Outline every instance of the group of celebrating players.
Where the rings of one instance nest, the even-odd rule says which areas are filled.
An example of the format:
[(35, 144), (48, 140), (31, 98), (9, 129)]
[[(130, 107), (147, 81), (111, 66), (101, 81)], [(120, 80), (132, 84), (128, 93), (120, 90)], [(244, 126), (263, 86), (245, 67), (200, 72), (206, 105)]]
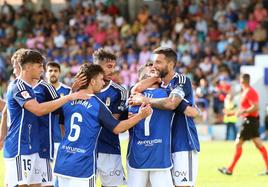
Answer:
[[(11, 60), (16, 78), (8, 86), (6, 106), (3, 111), (1, 126), (1, 147), (4, 139), (4, 154), (6, 170), (5, 185), (9, 187), (20, 186), (48, 186), (71, 187), (75, 186), (96, 187), (96, 177), (99, 176), (103, 187), (110, 186), (128, 185), (130, 187), (153, 187), (194, 186), (197, 175), (197, 159), (200, 148), (197, 132), (193, 119), (199, 112), (194, 103), (191, 81), (184, 75), (175, 72), (177, 57), (176, 52), (170, 48), (159, 47), (153, 51), (153, 60), (139, 68), (139, 82), (131, 88), (129, 92), (123, 87), (111, 80), (116, 64), (116, 56), (111, 52), (100, 48), (93, 53), (93, 64), (83, 64), (76, 77), (72, 89), (59, 82), (60, 65), (54, 62), (46, 63), (46, 76), (47, 82), (41, 78), (44, 70), (45, 59), (38, 51), (29, 49), (20, 49), (15, 52)], [(120, 143), (118, 134), (129, 130), (129, 140), (127, 160), (128, 181), (125, 176), (121, 158)]]

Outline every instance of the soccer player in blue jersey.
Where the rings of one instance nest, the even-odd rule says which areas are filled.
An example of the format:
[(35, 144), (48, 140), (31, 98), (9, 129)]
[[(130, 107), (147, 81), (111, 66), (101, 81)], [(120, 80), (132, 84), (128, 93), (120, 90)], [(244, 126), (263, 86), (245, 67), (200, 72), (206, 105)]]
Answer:
[(61, 69), (60, 64), (59, 64), (55, 62), (48, 62), (46, 65), (46, 76), (48, 83), (49, 83), (54, 86), (57, 91), (57, 92), (61, 97), (66, 95), (70, 94), (71, 90), (71, 88), (70, 87), (66, 85), (61, 82), (59, 82), (60, 72), (61, 74)]
[[(38, 117), (39, 132), (40, 144), (39, 153), (40, 159), (39, 166), (41, 175), (41, 179), (42, 181), (41, 186), (45, 186), (49, 187), (54, 185), (53, 180), (51, 163), (53, 159), (54, 154), (54, 150), (53, 129), (52, 131), (53, 126), (58, 125), (55, 120), (56, 116), (56, 112), (51, 112), (51, 113)], [(35, 85), (33, 87), (34, 92), (36, 96), (36, 100), (40, 103), (41, 103), (54, 100), (58, 98), (59, 98), (59, 96), (56, 91), (54, 87), (43, 80), (37, 80)]]
[(104, 84), (104, 70), (98, 65), (93, 65), (85, 64), (81, 66), (79, 74), (81, 73), (87, 77), (87, 83), (79, 89), (86, 94), (92, 94), (90, 98), (86, 100), (78, 100), (68, 103), (63, 106), (65, 133), (63, 140), (60, 144), (56, 161), (55, 172), (59, 179), (59, 187), (71, 187), (75, 186), (84, 187), (95, 187), (96, 165), (96, 149), (98, 137), (102, 127), (107, 129), (116, 134), (123, 132), (134, 126), (136, 123), (150, 115), (152, 110), (149, 105), (141, 106), (138, 114), (129, 119), (122, 121), (115, 119), (110, 111), (102, 101), (94, 94), (100, 91)]
[(150, 99), (140, 95), (135, 95), (132, 99), (138, 103), (143, 102), (150, 103), (153, 107), (161, 109), (176, 109), (175, 114), (173, 121), (172, 128), (172, 145), (171, 143), (173, 165), (172, 174), (175, 187), (176, 186), (194, 186), (196, 180), (197, 174), (197, 165), (198, 161), (197, 158), (200, 147), (197, 132), (193, 118), (188, 115), (187, 114), (186, 110), (189, 105), (194, 105), (194, 100), (192, 90), (191, 80), (184, 75), (175, 72), (174, 70), (177, 60), (177, 55), (175, 51), (170, 48), (159, 47), (153, 51), (154, 55), (154, 60), (153, 65), (156, 70), (159, 71), (162, 82), (161, 87), (166, 89), (170, 94), (173, 89), (182, 88), (185, 94), (182, 102), (181, 99), (183, 99), (178, 97), (158, 98), (150, 98)]
[(39, 166), (40, 157), (38, 153), (40, 145), (38, 120), (37, 116), (41, 116), (50, 113), (69, 101), (77, 99), (85, 99), (89, 96), (86, 96), (80, 92), (52, 101), (39, 104), (36, 100), (36, 96), (32, 88), (32, 85), (36, 79), (39, 79), (43, 71), (43, 63), (44, 59), (39, 52), (31, 50), (25, 50), (20, 55), (19, 65), (21, 70), (20, 75), (16, 80), (9, 85), (7, 95), (7, 108), (10, 120), (8, 131), (4, 143), (4, 153), (6, 168), (6, 184), (9, 186), (41, 186), (41, 176)]
[[(61, 96), (62, 97), (71, 93), (71, 88), (64, 84), (60, 82), (59, 81), (59, 80), (61, 69), (59, 64), (55, 62), (48, 62), (46, 65), (46, 77), (49, 84), (53, 85), (57, 92), (57, 94)], [(62, 139), (64, 131), (64, 129), (61, 129), (61, 127), (58, 120), (58, 124), (53, 127), (53, 134), (55, 149), (55, 155), (57, 152), (59, 144)], [(56, 155), (55, 156), (56, 158)]]
[[(126, 183), (124, 172), (121, 159), (121, 155), (119, 137), (117, 134), (113, 134), (110, 130), (104, 127), (101, 131), (97, 147), (98, 157), (97, 161), (98, 173), (100, 177), (103, 186), (112, 186), (125, 185)], [(103, 88), (97, 95), (105, 104), (110, 110), (115, 118), (119, 119), (120, 116), (124, 110), (127, 97), (127, 92), (125, 88), (117, 84), (111, 80), (116, 64), (116, 56), (110, 52), (101, 48), (93, 53), (93, 64), (99, 64), (103, 68), (104, 72), (104, 78), (105, 84)]]
[[(5, 136), (6, 136), (7, 132), (7, 109), (6, 104), (2, 111), (2, 114), (0, 128), (0, 150), (2, 150)], [(15, 77), (18, 77), (20, 74), (20, 69), (18, 61), (21, 53), (27, 49), (22, 48), (18, 50), (12, 55), (11, 62), (11, 63), (13, 67), (13, 73)]]
[[(59, 64), (51, 61), (46, 64), (46, 78), (49, 83), (54, 86), (58, 95), (60, 95), (60, 97), (62, 97), (71, 93), (71, 88), (64, 84), (60, 82), (59, 81), (59, 80), (61, 69)], [(63, 124), (60, 124), (60, 117), (61, 116), (57, 115), (55, 123), (53, 127), (53, 131), (54, 149), (54, 158), (58, 157), (57, 156), (58, 148), (61, 140), (64, 135), (64, 131)], [(54, 178), (55, 183), (55, 187), (59, 186), (58, 185), (58, 180)]]
[[(128, 187), (135, 187), (137, 186), (142, 187), (146, 187), (148, 183), (153, 187), (173, 187), (172, 177), (170, 170), (172, 166), (171, 157), (171, 151), (170, 147), (171, 143), (171, 135), (170, 133), (171, 129), (172, 117), (174, 112), (170, 110), (164, 110), (153, 108), (152, 114), (140, 122), (135, 126), (129, 130), (130, 136), (127, 159), (128, 161)], [(168, 97), (168, 93), (165, 89), (159, 88), (159, 83), (156, 83), (142, 92), (146, 97), (151, 98), (163, 98)], [(138, 72), (140, 80), (143, 80), (150, 76), (154, 76), (154, 72), (150, 66), (150, 64), (145, 64), (147, 65), (141, 67)], [(129, 106), (129, 113), (132, 115), (138, 113), (139, 109), (139, 106)]]

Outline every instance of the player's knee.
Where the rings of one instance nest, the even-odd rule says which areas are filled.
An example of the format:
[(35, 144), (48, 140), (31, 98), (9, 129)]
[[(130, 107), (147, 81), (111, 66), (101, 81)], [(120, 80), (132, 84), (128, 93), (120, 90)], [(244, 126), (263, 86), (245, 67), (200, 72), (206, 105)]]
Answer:
[(242, 148), (242, 146), (244, 142), (242, 140), (238, 140), (235, 144), (236, 148)]

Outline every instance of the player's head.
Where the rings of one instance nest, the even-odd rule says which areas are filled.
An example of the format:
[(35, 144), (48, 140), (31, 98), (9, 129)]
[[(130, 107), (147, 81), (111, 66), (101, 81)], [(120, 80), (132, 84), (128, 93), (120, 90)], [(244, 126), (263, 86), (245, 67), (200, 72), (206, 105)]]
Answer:
[(47, 63), (46, 68), (46, 77), (49, 83), (50, 82), (52, 84), (54, 84), (58, 82), (59, 81), (60, 71), (61, 71), (60, 66), (58, 63), (50, 61), (50, 62)]
[(241, 74), (240, 78), (240, 82), (241, 84), (246, 86), (250, 85), (250, 75), (245, 73), (246, 74)]
[(23, 51), (18, 62), (19, 62), (19, 66), (20, 66), (23, 73), (23, 70), (26, 74), (30, 75), (32, 79), (40, 79), (41, 76), (44, 71), (44, 66), (43, 66), (45, 58), (41, 55), (41, 53), (35, 50), (32, 50), (28, 49), (24, 51)]
[(100, 65), (92, 64), (93, 65), (87, 64), (83, 64), (80, 68), (78, 75), (83, 74), (85, 77), (86, 75), (87, 80), (86, 84), (85, 84), (79, 88), (82, 89), (86, 89), (89, 87), (91, 87), (94, 93), (96, 93), (100, 91), (103, 87), (105, 83), (104, 82), (104, 72), (101, 66)]
[(19, 63), (21, 56), (22, 53), (28, 49), (22, 48), (20, 49), (19, 49), (13, 54), (11, 58), (11, 62), (13, 69), (13, 73), (17, 78), (20, 74), (21, 70), (19, 64)]
[(148, 62), (139, 68), (138, 72), (138, 76), (139, 80), (143, 80), (149, 77), (159, 77), (158, 70), (157, 72), (153, 66), (153, 62), (152, 61), (148, 61)]
[(153, 51), (154, 56), (153, 65), (156, 70), (159, 71), (159, 74), (161, 78), (165, 77), (167, 74), (173, 71), (176, 65), (177, 59), (177, 55), (175, 51), (171, 48), (163, 47), (159, 47)]
[(93, 55), (93, 63), (96, 64), (100, 65), (103, 69), (105, 74), (104, 75), (104, 80), (106, 81), (110, 81), (113, 75), (114, 69), (115, 71), (116, 61), (116, 56), (112, 53), (102, 48), (100, 48), (94, 52)]

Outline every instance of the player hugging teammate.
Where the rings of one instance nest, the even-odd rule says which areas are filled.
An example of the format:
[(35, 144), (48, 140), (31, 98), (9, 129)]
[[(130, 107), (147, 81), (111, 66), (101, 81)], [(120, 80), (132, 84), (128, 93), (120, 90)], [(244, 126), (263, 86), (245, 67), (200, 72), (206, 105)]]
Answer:
[[(113, 186), (126, 185), (135, 187), (194, 186), (197, 174), (197, 156), (200, 149), (197, 133), (193, 118), (198, 115), (198, 109), (194, 106), (193, 94), (190, 80), (185, 75), (179, 74), (174, 71), (178, 54), (170, 48), (158, 48), (153, 51), (154, 61), (140, 68), (139, 73), (139, 82), (132, 88), (130, 97), (127, 104), (127, 90), (111, 80), (116, 64), (116, 55), (101, 48), (93, 53), (93, 65), (85, 64), (80, 67), (76, 82), (78, 88), (76, 92), (70, 93), (70, 89), (58, 81), (60, 70), (59, 64), (52, 62), (48, 63), (46, 77), (48, 81), (41, 80), (45, 59), (38, 51), (27, 49), (20, 50), (15, 53), (17, 66), (12, 65), (19, 71), (16, 79), (9, 85), (7, 95), (8, 122), (2, 121), (2, 127), (6, 122), (7, 130), (4, 142), (4, 153), (6, 168), (6, 178), (5, 182), (7, 186), (54, 186), (51, 162), (56, 151), (57, 152), (54, 171), (58, 181), (56, 186), (65, 187), (96, 187), (96, 177), (100, 176), (102, 186)], [(123, 168), (118, 134), (129, 129), (130, 135), (127, 159), (128, 181), (126, 180)], [(56, 148), (54, 152), (54, 141)]]

